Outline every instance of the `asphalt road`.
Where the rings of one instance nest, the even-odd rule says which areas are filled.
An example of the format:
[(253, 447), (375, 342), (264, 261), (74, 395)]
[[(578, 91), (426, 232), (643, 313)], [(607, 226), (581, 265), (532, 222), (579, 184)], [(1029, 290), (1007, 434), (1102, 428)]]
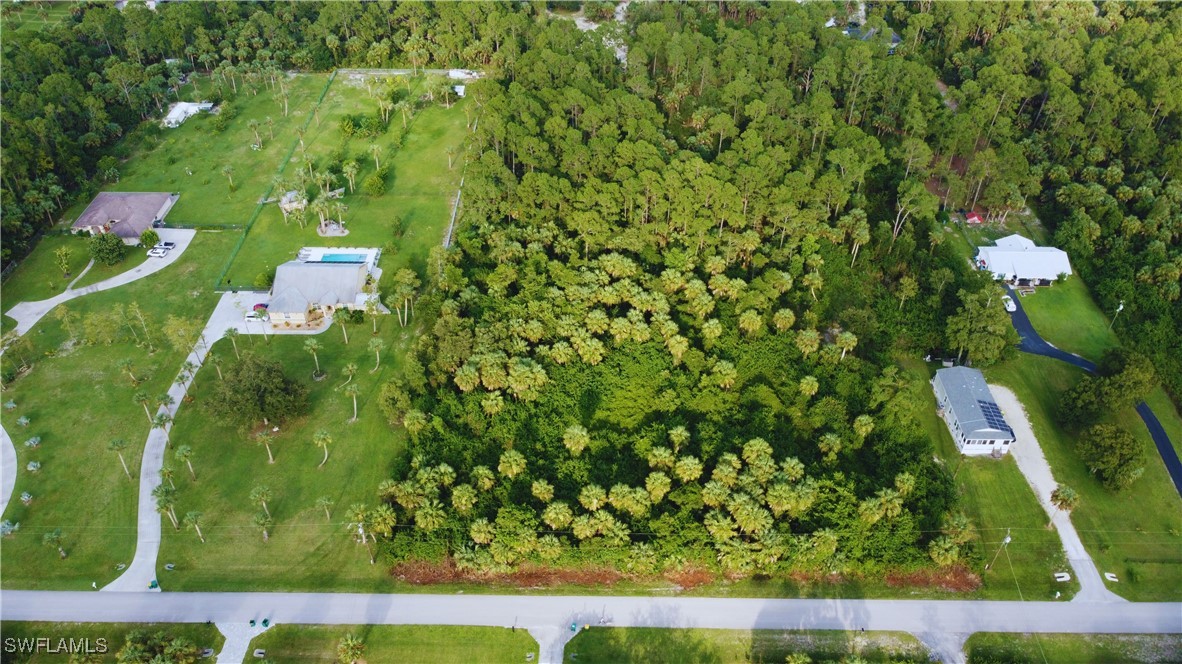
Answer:
[[(1023, 308), (1018, 295), (1008, 285), (1006, 289), (1018, 308), (1010, 314), (1011, 320), (1021, 339), (1019, 349), (1028, 353), (1046, 356), (1066, 362), (1091, 373), (1096, 371), (1095, 363), (1077, 355), (1059, 349), (1042, 339), (1033, 326)], [(1136, 404), (1136, 411), (1145, 424), (1177, 492), (1182, 496), (1182, 462), (1160, 422), (1147, 404), (1143, 401)]]
[(275, 624), (397, 624), (514, 626), (554, 637), (559, 659), (543, 644), (542, 660), (561, 661), (561, 646), (569, 637), (571, 624), (597, 626), (602, 618), (616, 627), (684, 627), (729, 629), (886, 630), (916, 633), (967, 634), (975, 632), (1102, 633), (1182, 633), (1182, 603), (1112, 603), (1047, 602), (674, 598), (566, 596), (401, 595), (273, 593), (115, 593), (32, 591), (1, 591), (0, 620), (72, 622), (206, 622), (231, 623), (268, 618)]

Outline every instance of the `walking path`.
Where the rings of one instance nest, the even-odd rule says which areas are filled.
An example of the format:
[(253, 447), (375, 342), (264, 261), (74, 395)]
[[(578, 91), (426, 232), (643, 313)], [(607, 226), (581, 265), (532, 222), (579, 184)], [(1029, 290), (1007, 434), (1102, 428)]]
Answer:
[(0, 515), (3, 515), (12, 496), (15, 487), (17, 459), (16, 450), (11, 438), (6, 430), (0, 425)]
[[(1011, 320), (1021, 339), (1019, 349), (1028, 353), (1046, 356), (1066, 362), (1094, 374), (1097, 366), (1085, 358), (1059, 349), (1042, 339), (1034, 328), (1021, 303), (1018, 295), (1007, 285), (1006, 289), (1016, 306), (1016, 310), (1011, 313)], [(1145, 424), (1177, 492), (1182, 496), (1182, 463), (1167, 434), (1151, 408), (1143, 400), (1136, 405), (1136, 411)]]
[(319, 328), (269, 331), (263, 322), (246, 322), (245, 315), (257, 303), (266, 299), (267, 293), (244, 291), (225, 293), (220, 299), (186, 361), (197, 367), (189, 375), (180, 372), (168, 392), (173, 404), (160, 407), (157, 412), (167, 414), (169, 419), (163, 428), (153, 428), (148, 434), (141, 463), (136, 548), (132, 563), (121, 575), (104, 587), (103, 591), (131, 592), (148, 590), (152, 582), (156, 580), (157, 562), (161, 538), (162, 515), (156, 511), (156, 503), (152, 493), (161, 482), (160, 473), (173, 420), (197, 372), (203, 364), (211, 345), (222, 338), (227, 329), (234, 328), (243, 334), (264, 335), (276, 334), (293, 335), (309, 335), (322, 333), (331, 327), (331, 317)]
[[(469, 625), (524, 628), (543, 639), (555, 638), (542, 650), (540, 661), (561, 663), (559, 643), (571, 637), (570, 626), (597, 625), (602, 617), (614, 627), (633, 627), (802, 630), (899, 631), (944, 637), (945, 643), (959, 639), (946, 636), (978, 632), (1035, 633), (1182, 633), (1182, 603), (1126, 603), (1116, 609), (1110, 604), (1091, 602), (1025, 602), (995, 601), (670, 598), (594, 596), (540, 596), (271, 593), (112, 593), (36, 591), (0, 591), (0, 617), (4, 620), (71, 622), (142, 622), (237, 623), (268, 618), (274, 623), (342, 625), (367, 624)], [(954, 662), (958, 656), (936, 653)]]
[(162, 241), (171, 241), (176, 243), (176, 247), (163, 258), (150, 258), (144, 263), (137, 267), (94, 284), (78, 289), (68, 289), (49, 299), (31, 302), (21, 302), (5, 313), (17, 321), (16, 332), (21, 335), (25, 334), (45, 315), (59, 304), (92, 293), (111, 289), (138, 280), (163, 269), (178, 260), (187, 248), (197, 231), (185, 229), (168, 229), (162, 228), (156, 230)]
[(1080, 590), (1071, 601), (1076, 602), (1126, 602), (1126, 600), (1109, 591), (1089, 554), (1084, 547), (1070, 519), (1070, 514), (1054, 507), (1050, 501), (1050, 495), (1058, 486), (1033, 431), (1021, 402), (1011, 390), (1005, 387), (991, 384), (989, 388), (1007, 421), (1013, 429), (1016, 439), (1010, 450), (1026, 480), (1059, 533), (1068, 560), (1080, 584)]
[(93, 266), (95, 262), (93, 258), (92, 258), (78, 275), (67, 285), (66, 290), (73, 289), (74, 285), (80, 281), (89, 271)]
[(218, 664), (242, 664), (247, 655), (251, 641), (257, 636), (266, 631), (270, 627), (262, 627), (260, 622), (253, 626), (246, 622), (217, 622), (215, 626), (226, 639), (217, 657)]

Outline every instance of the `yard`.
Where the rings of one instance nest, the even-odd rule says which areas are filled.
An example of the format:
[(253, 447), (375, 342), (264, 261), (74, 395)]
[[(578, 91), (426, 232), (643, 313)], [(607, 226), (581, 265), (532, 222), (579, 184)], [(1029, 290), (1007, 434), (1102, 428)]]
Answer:
[(1135, 662), (1143, 664), (1174, 663), (1182, 661), (1182, 636), (1176, 635), (1104, 634), (1020, 634), (978, 633), (969, 637), (965, 645), (968, 664), (991, 664), (998, 662), (1017, 664), (1033, 663), (1052, 664), (1113, 664), (1119, 662)]
[[(264, 648), (268, 659), (278, 662), (337, 662), (337, 645), (345, 635), (351, 634), (364, 643), (364, 660), (371, 662), (396, 662), (400, 664), (429, 663), (524, 663), (530, 653), (537, 661), (538, 645), (524, 629), (514, 630), (490, 627), (428, 626), (331, 626), (277, 625), (253, 640), (248, 652)], [(248, 655), (244, 663), (258, 661)]]
[(1035, 328), (1046, 341), (1063, 350), (1077, 354), (1097, 362), (1106, 350), (1119, 346), (1118, 338), (1109, 328), (1111, 312), (1107, 315), (1096, 306), (1086, 285), (1079, 277), (1075, 276), (1053, 286), (1037, 288), (1034, 294), (1022, 296), (1021, 303)]
[(617, 628), (595, 628), (579, 632), (565, 647), (564, 661), (575, 664), (628, 662), (663, 663), (782, 662), (789, 654), (805, 653), (815, 662), (850, 661), (853, 656), (864, 662), (928, 662), (928, 652), (912, 635), (895, 632), (786, 631), (760, 630), (751, 631), (706, 629)]
[[(118, 576), (117, 564), (130, 562), (134, 550), (139, 468), (144, 441), (149, 429), (143, 409), (132, 397), (138, 391), (153, 397), (167, 390), (187, 354), (171, 347), (159, 329), (168, 315), (204, 320), (212, 309), (215, 296), (203, 289), (162, 288), (160, 284), (208, 284), (234, 238), (227, 233), (200, 233), (178, 262), (159, 274), (110, 291), (89, 295), (67, 303), (64, 308), (84, 320), (89, 313), (106, 311), (116, 304), (139, 303), (156, 341), (156, 353), (125, 341), (107, 345), (67, 345), (62, 323), (52, 311), (27, 334), (34, 349), (21, 352), (34, 368), (5, 388), (4, 400), (17, 404), (4, 418), (17, 449), (19, 469), (13, 499), (3, 517), (21, 525), (0, 549), (4, 588), (53, 589), (88, 589), (93, 581), (101, 586)], [(42, 536), (60, 527), (68, 556), (64, 559), (42, 543)], [(128, 443), (123, 455), (134, 480), (127, 479), (116, 454), (107, 448), (113, 438), (124, 438)], [(129, 358), (138, 386), (118, 365)], [(2, 360), (9, 369), (19, 354), (9, 351)], [(36, 435), (43, 439), (35, 449), (22, 443)], [(31, 460), (43, 464), (35, 473), (25, 469)], [(27, 506), (19, 498), (24, 491), (32, 495)], [(29, 417), (28, 427), (16, 425), (19, 417)]]
[(1038, 356), (1022, 355), (985, 371), (987, 380), (1012, 388), (1024, 405), (1041, 447), (1058, 481), (1075, 489), (1080, 495), (1080, 504), (1072, 514), (1072, 520), (1084, 544), (1101, 572), (1113, 572), (1120, 578), (1120, 583), (1110, 585), (1111, 590), (1133, 601), (1177, 601), (1182, 583), (1182, 503), (1142, 423), (1132, 408), (1121, 411), (1114, 421), (1131, 432), (1146, 450), (1145, 474), (1131, 487), (1119, 493), (1110, 492), (1097, 481), (1071, 448), (1071, 439), (1053, 421), (1060, 394), (1078, 380), (1082, 372), (1059, 361)]
[(57, 24), (68, 17), (75, 6), (82, 3), (59, 0), (50, 1), (43, 0), (18, 4), (14, 3), (5, 3), (3, 19), (0, 23), (4, 32), (31, 32), (41, 30)]
[[(944, 422), (937, 415), (934, 395), (928, 382), (931, 372), (923, 363), (911, 359), (903, 365), (912, 378), (916, 402), (921, 404), (920, 416), (926, 430), (935, 441), (938, 454), (954, 477), (962, 507), (976, 527), (979, 564), (974, 568), (981, 574), (984, 585), (980, 594), (984, 598), (1000, 600), (1054, 600), (1057, 592), (1062, 593), (1061, 600), (1068, 600), (1079, 590), (1078, 582), (1058, 583), (1053, 580), (1053, 573), (1069, 570), (1058, 534), (1045, 528), (1047, 517), (1012, 458), (995, 459), (961, 458)], [(1001, 542), (1008, 533), (1013, 540), (1002, 552)], [(981, 566), (990, 563), (996, 557), (989, 570), (981, 571)]]
[[(213, 625), (152, 623), (139, 624), (117, 623), (57, 623), (35, 622), (5, 622), (0, 625), (6, 644), (3, 661), (15, 664), (36, 664), (65, 661), (68, 656), (64, 653), (10, 654), (7, 650), (8, 639), (25, 639), (48, 638), (56, 647), (60, 639), (87, 640), (92, 652), (104, 649), (100, 644), (105, 644), (105, 651), (98, 653), (100, 662), (116, 662), (119, 650), (125, 645), (127, 634), (139, 630), (153, 634), (162, 632), (170, 638), (182, 638), (202, 649), (210, 648), (219, 652), (225, 639)], [(15, 641), (12, 647), (17, 648)], [(76, 661), (71, 657), (69, 661)]]
[[(346, 188), (342, 201), (348, 208), (344, 216), (349, 236), (323, 238), (316, 233), (317, 215), (306, 209), (307, 222), (302, 228), (294, 215), (286, 221), (275, 203), (264, 206), (226, 276), (232, 285), (251, 285), (260, 274), (272, 274), (277, 265), (294, 257), (302, 246), (360, 246), (384, 248), (381, 265), (384, 270), (409, 266), (422, 274), (428, 249), (442, 242), (461, 175), (463, 159), (462, 146), (466, 131), (465, 100), (447, 109), (437, 104), (422, 105), (403, 131), (401, 114), (396, 111), (390, 117), (389, 131), (374, 141), (346, 137), (339, 126), (346, 115), (377, 115), (377, 102), (369, 95), (363, 83), (351, 76), (341, 75), (330, 86), (319, 109), (320, 122), (310, 124), (304, 138), (307, 156), (313, 160), (315, 171), (326, 170), (341, 158), (358, 161), (361, 167), (355, 178), (357, 192), (349, 191), (346, 179), (338, 173), (333, 188)], [(376, 170), (376, 163), (389, 167), (386, 193), (376, 199), (361, 192), (362, 182)], [(290, 182), (302, 168), (306, 172), (305, 151), (297, 146), (282, 174)], [(399, 84), (399, 94), (410, 94), (412, 100), (419, 97), (423, 79), (411, 79), (411, 93)], [(400, 148), (395, 146), (396, 136), (405, 134)], [(378, 146), (377, 162), (371, 150), (372, 145)], [(453, 150), (450, 170), (448, 149)], [(400, 221), (401, 235), (395, 235)]]

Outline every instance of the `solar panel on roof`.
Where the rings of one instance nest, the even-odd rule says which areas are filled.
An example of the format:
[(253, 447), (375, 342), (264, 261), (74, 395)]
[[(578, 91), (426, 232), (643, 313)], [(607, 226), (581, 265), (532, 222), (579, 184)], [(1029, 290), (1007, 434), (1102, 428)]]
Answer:
[(1005, 431), (1013, 436), (1013, 430), (1006, 422), (998, 406), (994, 403), (978, 400), (978, 404), (989, 426), (995, 429)]

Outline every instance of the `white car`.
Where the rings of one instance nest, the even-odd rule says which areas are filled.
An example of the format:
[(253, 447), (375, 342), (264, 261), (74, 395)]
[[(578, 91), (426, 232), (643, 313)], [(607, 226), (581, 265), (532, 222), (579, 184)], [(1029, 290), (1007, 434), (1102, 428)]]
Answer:
[(148, 257), (165, 257), (167, 254), (169, 250), (157, 247), (154, 247), (147, 252)]
[(244, 318), (245, 322), (260, 321), (266, 320), (267, 316), (265, 312), (251, 311), (246, 313)]
[(1003, 295), (1001, 299), (1004, 307), (1007, 312), (1014, 312), (1017, 310), (1017, 306), (1011, 297), (1007, 295)]

